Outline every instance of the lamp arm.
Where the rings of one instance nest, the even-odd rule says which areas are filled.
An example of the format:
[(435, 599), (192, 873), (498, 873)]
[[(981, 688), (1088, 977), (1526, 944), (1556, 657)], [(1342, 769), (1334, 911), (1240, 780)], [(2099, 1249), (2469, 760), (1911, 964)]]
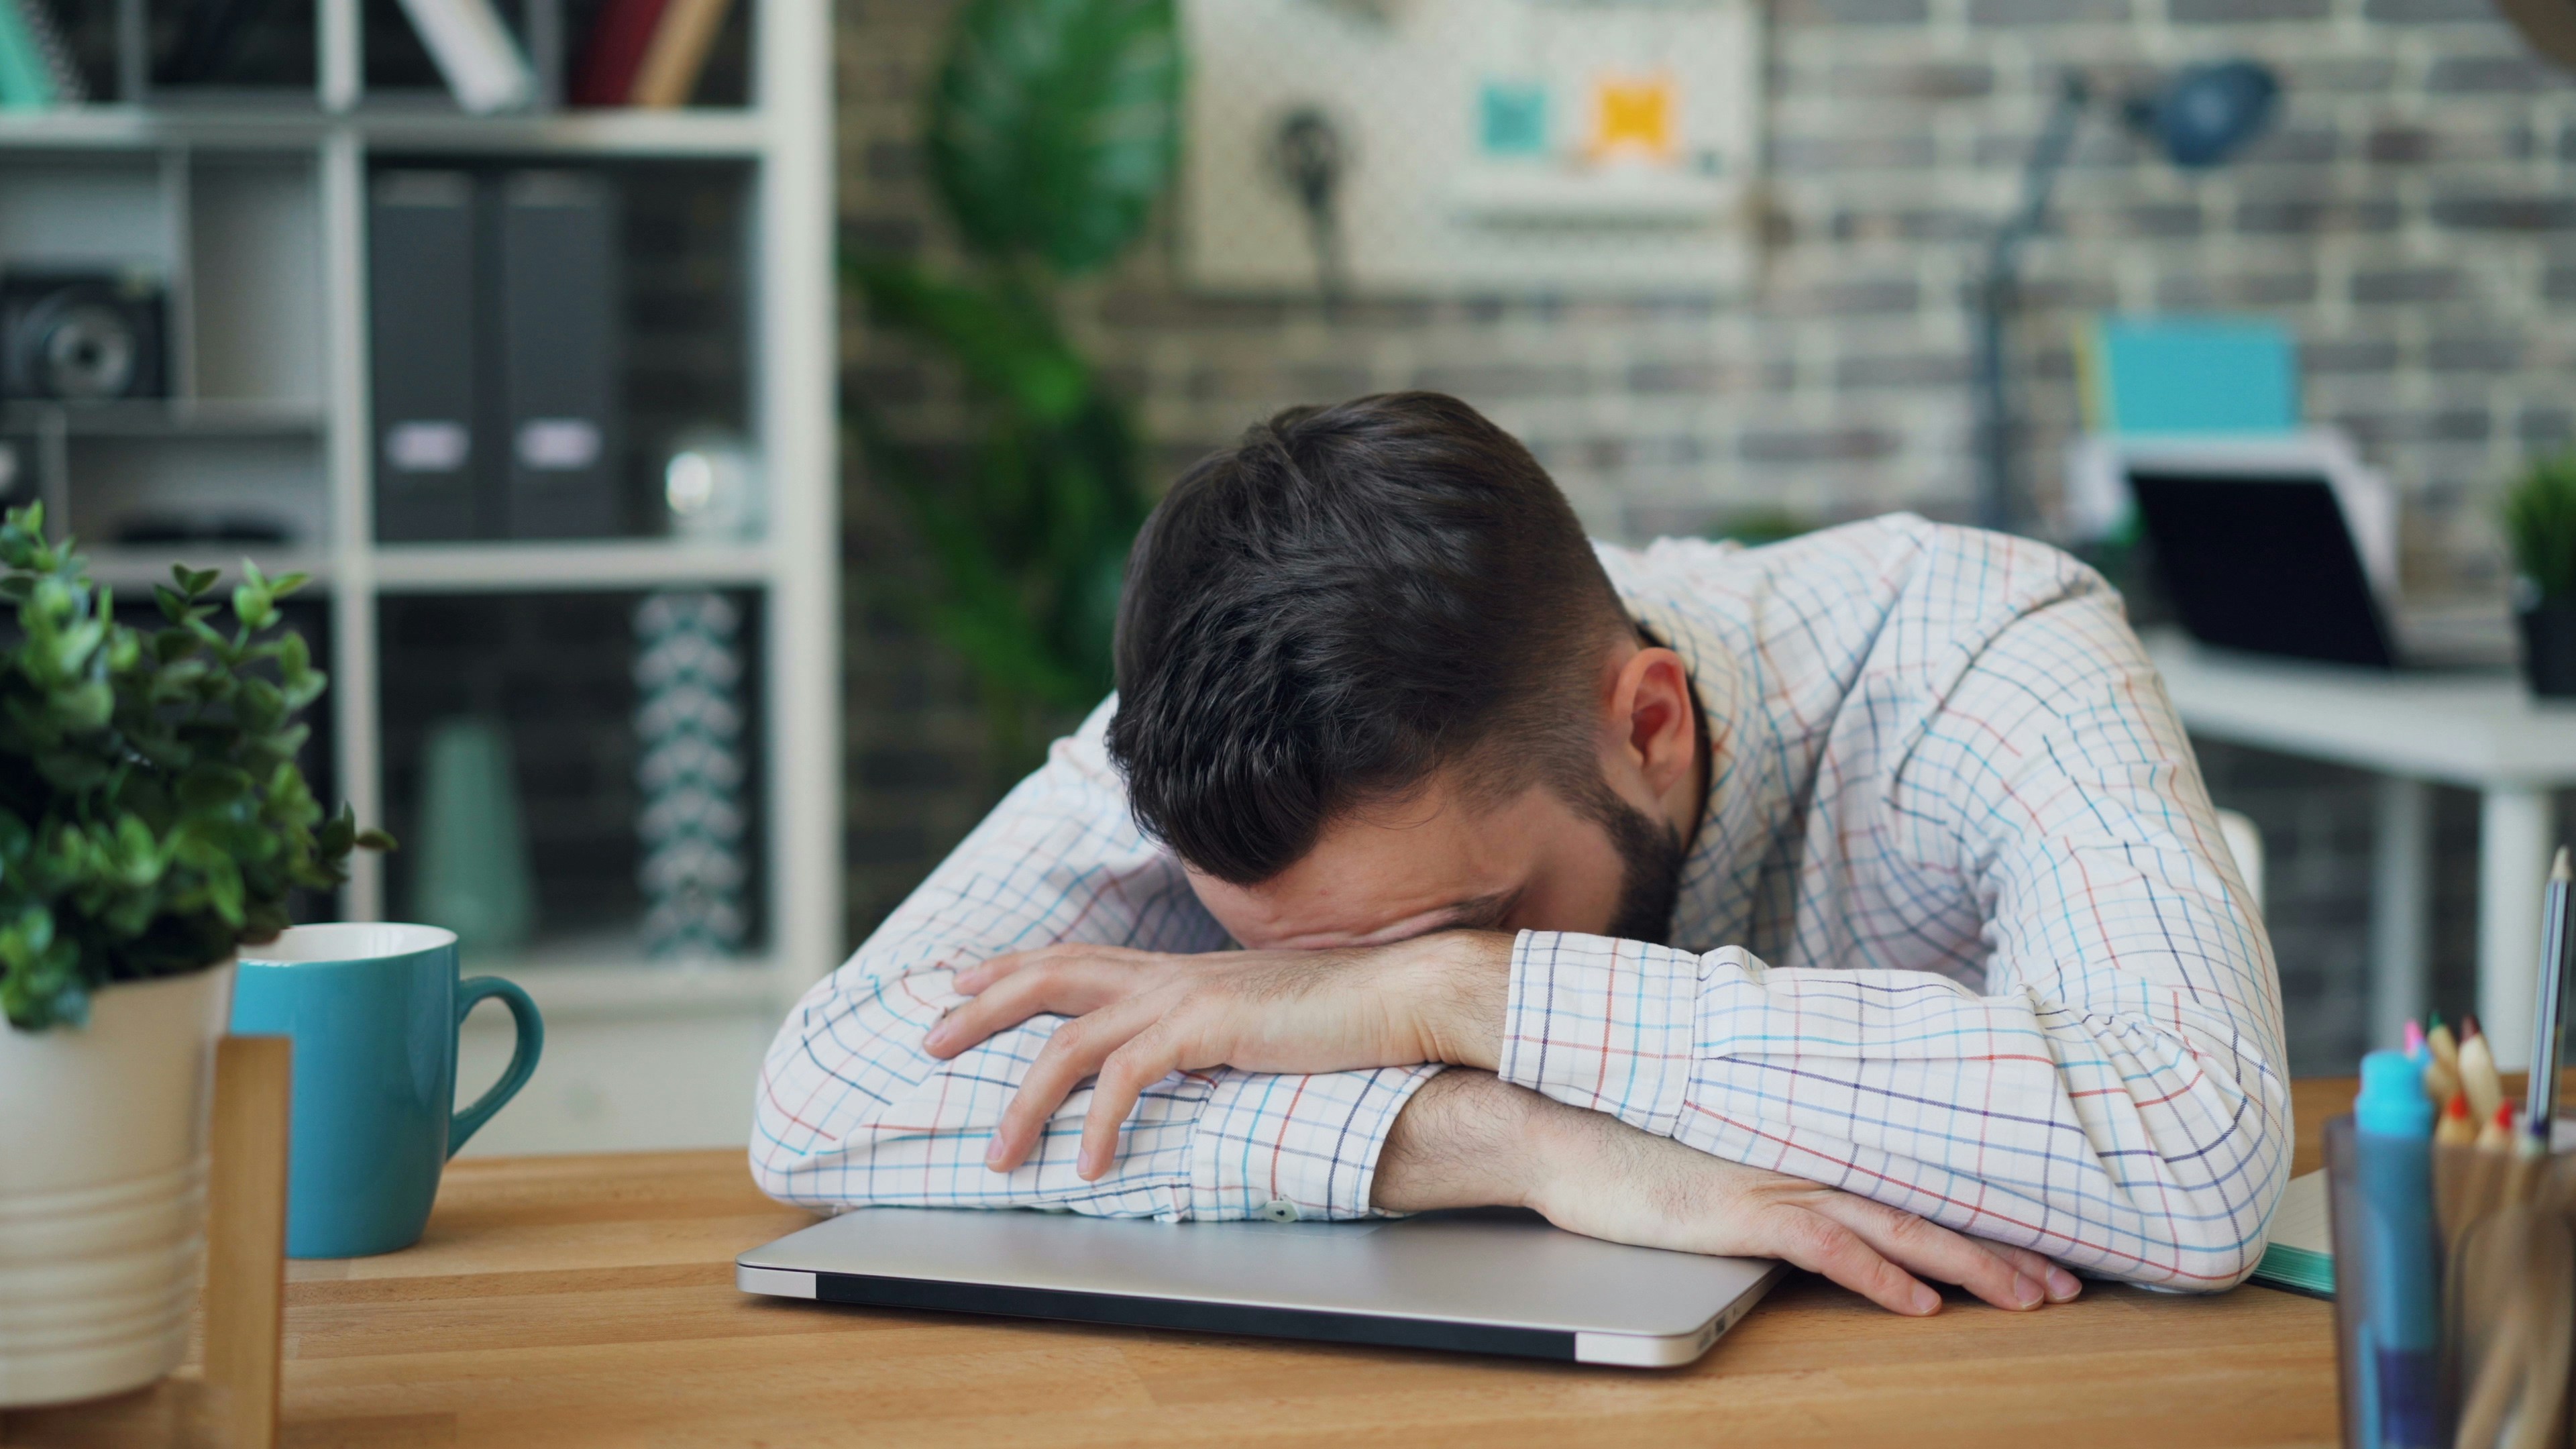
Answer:
[(1998, 227), (1989, 245), (1987, 275), (1988, 285), (2011, 278), (2017, 270), (2019, 250), (2025, 241), (2045, 228), (2046, 214), (2057, 180), (2071, 150), (2078, 126), (2090, 101), (2090, 89), (2080, 72), (2065, 73), (2056, 100), (2024, 166), (2020, 202), (2014, 214)]
[(1992, 234), (1977, 289), (1977, 449), (1979, 468), (1976, 518), (1980, 527), (2008, 531), (2017, 523), (2017, 493), (2012, 476), (2009, 415), (2004, 356), (2005, 322), (2014, 304), (2023, 243), (2045, 228), (2048, 205), (2091, 95), (2082, 74), (2070, 71), (2064, 75), (2054, 104), (2025, 165), (2019, 204)]

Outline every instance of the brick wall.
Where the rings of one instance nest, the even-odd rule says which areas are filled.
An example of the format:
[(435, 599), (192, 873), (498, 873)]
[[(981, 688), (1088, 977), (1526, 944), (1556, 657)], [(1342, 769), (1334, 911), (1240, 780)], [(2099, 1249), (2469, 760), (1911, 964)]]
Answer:
[[(2013, 338), (2026, 416), (2022, 472), (2048, 491), (2075, 407), (2067, 341), (2074, 318), (2095, 309), (2229, 309), (2277, 315), (2302, 338), (2309, 415), (2345, 424), (2404, 491), (2409, 586), (2427, 592), (2498, 589), (2491, 488), (2526, 448), (2576, 437), (2567, 379), (2576, 339), (2576, 88), (2529, 56), (2483, 0), (1777, 0), (1771, 15), (1769, 250), (1751, 296), (1366, 298), (1328, 324), (1311, 300), (1194, 297), (1176, 284), (1167, 232), (1073, 299), (1073, 325), (1137, 400), (1164, 474), (1275, 406), (1411, 385), (1456, 391), (1529, 440), (1600, 535), (1638, 539), (1780, 508), (1823, 522), (1900, 508), (1963, 518), (1970, 503), (1967, 286), (2064, 67), (2080, 66), (2111, 94), (2181, 60), (2249, 54), (2276, 66), (2288, 86), (2278, 125), (2231, 168), (2190, 177), (2169, 169), (2100, 113), (2088, 122), (2059, 193), (2056, 230), (2028, 252), (2028, 308)], [(855, 478), (849, 491), (852, 931), (862, 933), (977, 816), (992, 790), (960, 671), (924, 653), (872, 588), (905, 567), (898, 531)], [(2211, 760), (2219, 793), (2253, 804), (2289, 853), (2274, 907), (2307, 1061), (2340, 1061), (2351, 1044), (2360, 961), (2349, 930), (2290, 931), (2288, 921), (2346, 921), (2366, 885), (2367, 782), (2243, 751)], [(953, 7), (930, 0), (844, 0), (840, 10), (842, 208), (848, 245), (936, 253), (944, 245), (918, 173), (918, 101)], [(845, 382), (933, 439), (958, 425), (952, 381), (853, 319), (845, 338)], [(2446, 912), (2439, 928), (2447, 958), (2466, 955)]]

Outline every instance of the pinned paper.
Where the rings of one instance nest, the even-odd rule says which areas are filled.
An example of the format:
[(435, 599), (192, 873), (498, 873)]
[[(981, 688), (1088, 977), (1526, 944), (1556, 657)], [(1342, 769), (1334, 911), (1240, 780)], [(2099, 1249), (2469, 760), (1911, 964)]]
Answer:
[(1547, 91), (1541, 84), (1521, 81), (1487, 80), (1480, 89), (1480, 146), (1485, 155), (1498, 157), (1543, 155), (1547, 149)]
[(1594, 84), (1594, 131), (1588, 154), (1593, 161), (1636, 160), (1670, 162), (1677, 151), (1679, 100), (1675, 80), (1667, 73), (1648, 76), (1602, 76)]

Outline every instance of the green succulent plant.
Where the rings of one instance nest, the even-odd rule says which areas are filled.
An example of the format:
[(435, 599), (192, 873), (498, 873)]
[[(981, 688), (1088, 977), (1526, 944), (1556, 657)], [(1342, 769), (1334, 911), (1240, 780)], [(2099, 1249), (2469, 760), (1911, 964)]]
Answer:
[(929, 597), (911, 600), (932, 631), (976, 670), (1005, 772), (1025, 765), (1027, 708), (1084, 709), (1110, 688), (1110, 640), (1128, 547), (1147, 510), (1138, 440), (1126, 407), (1067, 336), (1057, 312), (1061, 284), (1107, 265), (1134, 241), (1170, 180), (1178, 150), (1181, 55), (1174, 0), (972, 0), (960, 10), (927, 105), (928, 174), (962, 252), (959, 266), (930, 266), (902, 256), (851, 255), (843, 273), (876, 324), (907, 335), (954, 362), (964, 382), (972, 418), (962, 456), (913, 445), (864, 397), (853, 398), (849, 419), (877, 480), (905, 505), (937, 578)]
[(2533, 462), (2503, 499), (2503, 524), (2518, 575), (2529, 583), (2539, 599), (2554, 600), (2576, 597), (2576, 449)]
[(360, 831), (348, 809), (326, 819), (295, 759), (309, 731), (294, 719), (326, 689), (301, 635), (280, 628), (277, 600), (307, 581), (299, 574), (270, 579), (248, 561), (229, 599), (233, 628), (217, 627), (216, 572), (173, 565), (173, 583), (155, 588), (165, 627), (147, 633), (115, 621), (112, 593), (93, 584), (73, 543), (46, 540), (40, 506), (9, 511), (0, 527), (0, 593), (14, 604), (18, 636), (0, 655), (0, 1011), (17, 1030), (85, 1023), (92, 993), (111, 983), (159, 978), (205, 969), (287, 927), (290, 892), (333, 889), (345, 881), (352, 849), (392, 847), (380, 832)]

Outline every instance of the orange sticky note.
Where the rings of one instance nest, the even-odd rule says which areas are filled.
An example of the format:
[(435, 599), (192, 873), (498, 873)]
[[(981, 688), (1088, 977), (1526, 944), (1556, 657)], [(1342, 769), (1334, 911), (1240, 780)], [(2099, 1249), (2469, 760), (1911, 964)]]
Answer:
[(1625, 157), (1669, 161), (1677, 149), (1676, 128), (1678, 101), (1674, 79), (1668, 73), (1645, 76), (1602, 76), (1594, 83), (1593, 134), (1589, 154), (1596, 161)]

